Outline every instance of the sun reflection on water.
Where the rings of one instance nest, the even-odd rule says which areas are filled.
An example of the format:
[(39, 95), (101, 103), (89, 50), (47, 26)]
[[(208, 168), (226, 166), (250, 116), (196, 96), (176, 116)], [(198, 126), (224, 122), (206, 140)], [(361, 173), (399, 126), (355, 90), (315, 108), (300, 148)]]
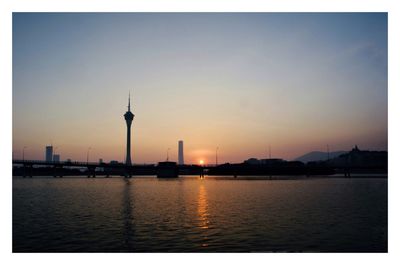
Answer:
[(209, 219), (208, 206), (207, 195), (206, 190), (204, 186), (204, 183), (201, 183), (199, 186), (198, 201), (198, 211), (199, 223), (199, 227), (203, 229), (208, 229), (209, 227)]

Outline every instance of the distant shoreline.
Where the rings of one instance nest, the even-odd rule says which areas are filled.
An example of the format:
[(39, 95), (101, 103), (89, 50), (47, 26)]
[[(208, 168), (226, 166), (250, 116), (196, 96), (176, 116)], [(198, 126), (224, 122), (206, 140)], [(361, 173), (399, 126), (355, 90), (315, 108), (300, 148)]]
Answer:
[[(302, 175), (277, 175), (265, 176), (257, 175), (259, 176), (251, 175), (239, 175), (235, 176), (231, 175), (205, 175), (205, 178), (212, 179), (235, 180), (292, 180), (315, 179), (335, 179), (339, 178), (354, 179), (363, 179), (367, 178), (376, 179), (387, 179), (389, 174), (355, 174), (348, 177), (341, 174), (336, 174), (334, 175), (314, 175), (310, 176)], [(37, 178), (44, 179), (42, 178), (51, 179), (59, 178), (61, 177), (54, 177), (50, 175), (45, 175), (29, 177), (25, 177), (18, 175), (13, 175), (12, 178), (29, 179)], [(62, 178), (75, 179), (87, 178), (87, 175), (71, 175), (69, 176), (63, 176)], [(124, 176), (116, 175), (112, 175), (108, 177), (99, 175), (95, 178), (99, 179), (118, 178), (124, 178)], [(137, 175), (131, 177), (135, 178), (157, 178), (156, 175)], [(180, 175), (179, 177), (173, 179), (192, 178), (199, 178), (199, 175)]]

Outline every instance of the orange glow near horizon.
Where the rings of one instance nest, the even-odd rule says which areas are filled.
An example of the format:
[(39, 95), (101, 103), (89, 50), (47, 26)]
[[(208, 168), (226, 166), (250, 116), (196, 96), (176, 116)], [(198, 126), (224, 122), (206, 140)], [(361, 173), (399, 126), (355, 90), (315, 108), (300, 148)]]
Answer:
[(199, 162), (200, 165), (204, 165), (204, 160), (200, 159)]

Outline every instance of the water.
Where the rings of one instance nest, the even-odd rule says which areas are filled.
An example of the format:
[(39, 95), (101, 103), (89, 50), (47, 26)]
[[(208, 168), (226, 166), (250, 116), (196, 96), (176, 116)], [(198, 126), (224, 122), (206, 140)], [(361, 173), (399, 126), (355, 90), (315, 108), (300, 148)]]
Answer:
[(150, 177), (141, 177), (126, 179), (118, 177), (110, 178), (41, 178), (25, 179), (16, 176), (13, 180), (13, 252), (293, 252), (387, 252), (387, 179), (370, 178), (366, 179), (324, 178), (312, 179), (258, 180), (242, 178), (184, 177), (169, 180)]

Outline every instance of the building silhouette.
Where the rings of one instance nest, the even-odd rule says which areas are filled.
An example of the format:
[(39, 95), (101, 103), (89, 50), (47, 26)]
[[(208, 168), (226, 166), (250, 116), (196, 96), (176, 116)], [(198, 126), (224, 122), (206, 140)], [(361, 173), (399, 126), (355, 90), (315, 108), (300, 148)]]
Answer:
[(53, 157), (53, 162), (60, 162), (60, 155), (58, 154), (54, 154)]
[(134, 118), (134, 114), (130, 111), (130, 93), (129, 95), (128, 106), (128, 110), (124, 115), (127, 127), (127, 139), (126, 156), (126, 160), (125, 164), (128, 165), (132, 165), (131, 154), (131, 125)]
[(45, 151), (46, 149), (45, 154), (45, 158), (46, 162), (52, 162), (53, 160), (53, 147), (52, 145), (50, 146), (46, 146)]
[(178, 143), (178, 163), (179, 165), (183, 165), (184, 163), (183, 145), (183, 141), (181, 139)]

